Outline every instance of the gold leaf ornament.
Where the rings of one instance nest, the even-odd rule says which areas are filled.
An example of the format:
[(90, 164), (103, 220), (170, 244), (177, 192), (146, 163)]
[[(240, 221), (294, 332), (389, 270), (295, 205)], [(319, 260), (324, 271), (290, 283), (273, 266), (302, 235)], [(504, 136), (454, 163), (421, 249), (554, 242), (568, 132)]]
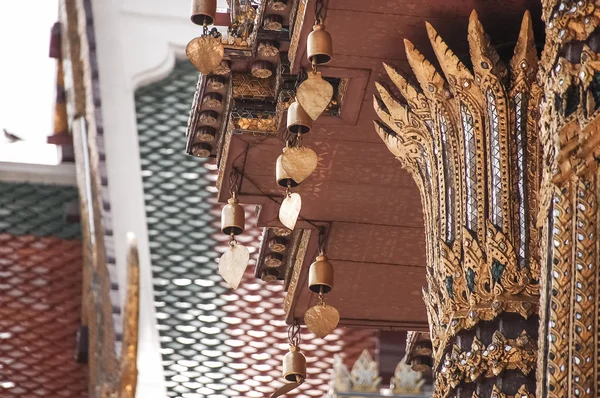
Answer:
[(281, 205), (279, 212), (279, 219), (282, 224), (289, 229), (293, 230), (296, 224), (301, 208), (301, 196), (297, 193), (289, 193), (285, 198)]
[(220, 38), (215, 38), (211, 36), (204, 36), (200, 37), (196, 37), (189, 42), (186, 48), (186, 53), (187, 57), (197, 70), (204, 75), (208, 75), (214, 71), (220, 66), (224, 56), (224, 49)]
[(309, 72), (308, 77), (298, 88), (296, 96), (298, 101), (302, 107), (311, 118), (311, 119), (316, 120), (323, 112), (327, 107), (331, 101), (333, 96), (333, 86), (328, 82), (322, 78), (321, 72)]
[(317, 154), (310, 148), (302, 146), (303, 147), (288, 147), (283, 149), (282, 162), (282, 166), (286, 172), (296, 183), (300, 183), (310, 176), (317, 166), (318, 160)]
[(221, 275), (226, 283), (233, 289), (237, 289), (243, 277), (244, 273), (249, 261), (249, 251), (245, 246), (232, 242), (226, 252), (221, 257), (219, 261), (218, 270), (219, 275)]
[(304, 317), (304, 321), (309, 330), (319, 338), (323, 338), (330, 334), (338, 325), (340, 318), (339, 312), (335, 307), (322, 303), (323, 304), (318, 304), (307, 310)]

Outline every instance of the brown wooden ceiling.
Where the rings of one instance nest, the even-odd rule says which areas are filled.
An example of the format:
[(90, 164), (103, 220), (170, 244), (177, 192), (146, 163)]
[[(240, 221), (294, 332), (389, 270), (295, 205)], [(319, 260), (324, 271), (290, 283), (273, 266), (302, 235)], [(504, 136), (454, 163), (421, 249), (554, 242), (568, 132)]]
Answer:
[[(341, 117), (321, 117), (303, 141), (319, 155), (319, 165), (314, 174), (299, 187), (303, 200), (302, 217), (311, 221), (330, 223), (328, 254), (335, 267), (335, 289), (327, 298), (328, 303), (338, 307), (344, 324), (411, 329), (427, 329), (427, 324), (421, 289), (425, 284), (425, 243), (420, 198), (412, 179), (385, 147), (373, 129), (373, 120), (377, 119), (372, 106), (375, 82), (388, 80), (381, 63), (386, 62), (404, 71), (409, 71), (402, 39), (409, 38), (429, 59), (434, 60), (423, 23), (428, 20), (458, 55), (467, 54), (467, 28), (469, 15), (474, 8), (494, 43), (510, 43), (516, 40), (523, 13), (528, 8), (539, 22), (539, 0), (469, 0), (465, 1), (435, 0), (404, 1), (380, 0), (329, 0), (326, 25), (334, 40), (334, 56), (331, 64), (322, 69), (325, 76), (352, 76), (350, 87), (343, 101)], [(283, 191), (275, 182), (275, 162), (283, 145), (281, 139), (234, 136), (228, 158), (233, 159), (249, 147), (242, 166), (248, 179), (242, 182), (241, 192), (243, 201), (262, 204), (258, 226), (277, 226), (278, 205), (263, 196), (282, 197)], [(305, 310), (315, 303), (315, 299), (306, 287), (306, 272), (316, 253), (315, 233), (307, 254), (290, 317), (302, 318)], [(314, 0), (310, 0), (304, 24), (302, 43), (312, 27)], [(308, 67), (304, 47), (299, 47), (295, 68)], [(221, 200), (226, 200), (226, 190), (222, 190)], [(299, 227), (312, 227), (308, 224), (299, 222)], [(463, 61), (468, 64), (467, 57), (462, 56)]]

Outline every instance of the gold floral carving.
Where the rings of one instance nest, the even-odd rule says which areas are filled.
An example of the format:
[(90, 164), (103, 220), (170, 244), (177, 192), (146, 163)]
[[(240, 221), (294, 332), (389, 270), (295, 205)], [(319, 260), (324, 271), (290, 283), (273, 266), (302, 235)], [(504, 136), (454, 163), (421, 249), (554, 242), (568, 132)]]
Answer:
[(480, 378), (488, 378), (497, 376), (505, 370), (518, 370), (527, 375), (535, 368), (537, 357), (537, 342), (524, 332), (515, 339), (507, 339), (497, 330), (492, 337), (492, 342), (486, 347), (479, 339), (475, 338), (469, 351), (462, 351), (458, 346), (454, 346), (451, 352), (446, 354), (441, 368), (436, 379), (435, 398), (443, 398), (451, 396), (455, 388), (463, 381), (473, 382)]
[[(430, 326), (434, 363), (439, 365), (452, 340), (459, 332), (473, 328), (481, 322), (494, 320), (504, 312), (516, 313), (526, 318), (538, 313), (540, 268), (536, 246), (539, 240), (536, 224), (540, 153), (536, 120), (541, 91), (535, 80), (538, 64), (529, 13), (525, 14), (514, 56), (509, 65), (505, 65), (491, 45), (474, 11), (470, 18), (468, 39), (471, 51), (472, 70), (466, 67), (447, 46), (431, 25), (427, 24), (427, 32), (444, 76), (409, 42), (405, 41), (407, 58), (421, 89), (412, 86), (403, 75), (386, 65), (388, 75), (404, 99), (399, 101), (383, 84), (377, 84), (378, 95), (373, 104), (381, 121), (375, 121), (375, 128), (390, 150), (412, 175), (420, 191), (427, 234), (427, 288), (424, 292)], [(533, 368), (535, 357), (534, 350), (526, 366)]]

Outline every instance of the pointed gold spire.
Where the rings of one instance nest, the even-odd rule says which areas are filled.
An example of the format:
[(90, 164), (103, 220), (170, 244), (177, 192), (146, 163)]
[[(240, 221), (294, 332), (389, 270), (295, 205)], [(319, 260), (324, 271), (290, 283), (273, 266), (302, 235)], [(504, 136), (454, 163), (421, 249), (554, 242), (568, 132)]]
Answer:
[(448, 80), (451, 85), (462, 84), (464, 81), (473, 80), (473, 76), (469, 70), (465, 66), (448, 46), (430, 23), (426, 22), (426, 27), (429, 39), (442, 69)]
[(438, 73), (436, 69), (414, 46), (409, 40), (404, 39), (405, 48), (408, 61), (423, 91), (428, 97), (432, 97), (436, 93), (440, 94), (444, 87), (445, 82), (442, 76)]
[(468, 39), (473, 67), (475, 73), (483, 78), (490, 73), (496, 76), (501, 77), (506, 74), (506, 69), (494, 47), (491, 44), (489, 38), (482, 25), (475, 10), (473, 10), (469, 18)]
[(421, 109), (427, 107), (426, 99), (424, 95), (420, 92), (413, 85), (409, 83), (407, 79), (393, 67), (386, 63), (383, 63), (385, 69), (387, 73), (391, 80), (394, 84), (399, 90), (401, 94), (413, 110)]
[(530, 12), (526, 11), (524, 14), (521, 25), (519, 36), (514, 50), (514, 54), (510, 62), (511, 71), (513, 75), (513, 80), (522, 71), (527, 70), (527, 75), (533, 77), (537, 70), (538, 62), (537, 53)]
[(409, 110), (403, 105), (390, 93), (388, 89), (378, 82), (376, 82), (376, 88), (391, 117), (396, 120), (402, 123), (407, 124), (409, 121)]

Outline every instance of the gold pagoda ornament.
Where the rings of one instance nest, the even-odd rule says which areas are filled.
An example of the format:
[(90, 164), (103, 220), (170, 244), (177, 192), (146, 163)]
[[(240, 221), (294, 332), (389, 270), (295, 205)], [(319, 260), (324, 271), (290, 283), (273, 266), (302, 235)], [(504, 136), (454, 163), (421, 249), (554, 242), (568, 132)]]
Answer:
[(300, 340), (300, 326), (295, 322), (288, 330), (289, 346), (289, 352), (284, 356), (282, 366), (282, 376), (286, 383), (272, 394), (271, 398), (275, 398), (286, 394), (299, 387), (306, 379), (306, 358), (299, 348)]
[(326, 109), (333, 97), (333, 86), (323, 78), (318, 66), (327, 64), (332, 60), (333, 48), (332, 39), (323, 22), (325, 18), (326, 9), (323, 0), (318, 0), (315, 4), (315, 9), (316, 21), (312, 31), (309, 35), (307, 41), (307, 57), (312, 66), (312, 70), (308, 74), (308, 78), (297, 88), (297, 100), (312, 120), (316, 120)]
[(245, 213), (243, 208), (239, 203), (236, 193), (232, 192), (232, 197), (228, 200), (228, 204), (222, 209), (221, 222), (221, 226), (222, 232), (230, 237), (229, 248), (220, 258), (218, 266), (218, 272), (232, 289), (237, 289), (243, 277), (244, 273), (249, 261), (249, 250), (244, 246), (238, 243), (234, 236), (241, 234), (245, 228)]
[(186, 47), (186, 56), (198, 71), (204, 75), (208, 75), (214, 71), (220, 66), (224, 56), (224, 48), (220, 37), (215, 37), (209, 34), (208, 30), (208, 26), (213, 24), (216, 16), (217, 0), (192, 0), (191, 21), (195, 24), (203, 27), (203, 31), (202, 35), (191, 40)]

